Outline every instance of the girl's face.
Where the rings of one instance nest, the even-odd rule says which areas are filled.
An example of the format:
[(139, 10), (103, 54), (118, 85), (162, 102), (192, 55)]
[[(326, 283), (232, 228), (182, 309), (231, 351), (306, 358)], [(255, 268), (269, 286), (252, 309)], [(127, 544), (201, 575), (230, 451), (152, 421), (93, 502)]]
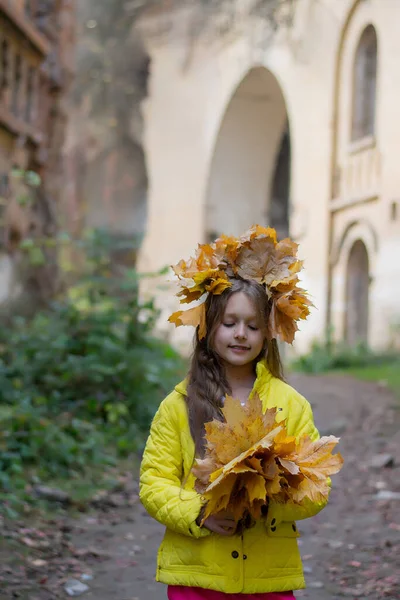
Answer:
[(214, 338), (214, 349), (223, 361), (229, 365), (234, 366), (243, 366), (255, 360), (263, 349), (265, 338), (265, 331), (258, 315), (253, 301), (243, 292), (237, 292), (231, 295), (227, 303), (224, 315), (221, 323), (216, 330)]

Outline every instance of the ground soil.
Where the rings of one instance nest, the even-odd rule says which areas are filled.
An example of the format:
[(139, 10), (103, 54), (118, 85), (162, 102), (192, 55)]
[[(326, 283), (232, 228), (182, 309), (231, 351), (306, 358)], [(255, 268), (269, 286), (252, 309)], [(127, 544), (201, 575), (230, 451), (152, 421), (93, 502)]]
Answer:
[[(340, 449), (345, 459), (345, 467), (334, 479), (329, 506), (316, 517), (299, 523), (301, 533), (300, 544), (308, 588), (295, 593), (297, 597), (312, 600), (332, 600), (341, 598), (377, 600), (381, 599), (400, 600), (400, 499), (380, 499), (385, 491), (400, 493), (400, 405), (382, 382), (378, 384), (362, 382), (342, 376), (315, 376), (293, 375), (290, 382), (312, 402), (317, 425), (324, 434), (333, 433), (341, 437)], [(100, 503), (98, 508), (74, 517), (66, 513), (50, 521), (44, 520), (29, 525), (21, 520), (14, 524), (3, 523), (4, 540), (0, 542), (0, 600), (55, 600), (68, 597), (64, 587), (71, 578), (82, 579), (89, 588), (81, 597), (90, 600), (160, 600), (166, 598), (166, 588), (154, 581), (156, 553), (163, 534), (163, 527), (147, 516), (137, 499), (137, 484), (128, 476), (109, 502)], [(370, 462), (383, 452), (393, 457), (388, 466), (374, 467)]]

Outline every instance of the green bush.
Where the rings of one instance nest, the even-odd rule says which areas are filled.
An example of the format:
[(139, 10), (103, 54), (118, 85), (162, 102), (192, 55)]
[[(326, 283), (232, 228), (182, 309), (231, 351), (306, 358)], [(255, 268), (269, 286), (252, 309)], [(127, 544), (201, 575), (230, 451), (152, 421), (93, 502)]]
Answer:
[(386, 352), (378, 353), (374, 352), (363, 343), (351, 347), (343, 343), (335, 344), (329, 344), (318, 342), (314, 342), (309, 353), (299, 357), (291, 365), (291, 369), (309, 373), (319, 373), (334, 370), (341, 370), (358, 367), (364, 367), (385, 364), (389, 362), (394, 362), (399, 360), (398, 356), (392, 352)]
[(1, 327), (0, 336), (0, 486), (7, 492), (23, 484), (23, 472), (31, 468), (42, 481), (54, 477), (66, 477), (92, 465), (109, 463), (113, 458), (142, 449), (150, 422), (159, 403), (183, 374), (183, 362), (176, 352), (167, 344), (155, 338), (152, 334), (157, 312), (152, 302), (140, 303), (138, 291), (139, 277), (134, 269), (123, 268), (114, 273), (111, 256), (106, 246), (98, 253), (86, 254), (88, 264), (85, 275), (64, 299), (52, 305), (50, 310), (38, 314), (30, 321), (19, 318), (10, 325)]

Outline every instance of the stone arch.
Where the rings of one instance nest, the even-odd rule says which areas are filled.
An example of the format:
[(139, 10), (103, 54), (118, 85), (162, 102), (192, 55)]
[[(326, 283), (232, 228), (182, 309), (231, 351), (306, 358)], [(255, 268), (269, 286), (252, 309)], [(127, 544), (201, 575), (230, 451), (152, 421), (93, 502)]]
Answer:
[(227, 105), (218, 132), (210, 165), (205, 207), (205, 236), (207, 240), (213, 239), (221, 233), (238, 234), (254, 223), (269, 224), (277, 229), (279, 237), (287, 236), (289, 227), (289, 204), (291, 161), (289, 122), (285, 100), (279, 83), (274, 75), (266, 68), (261, 66), (250, 69), (236, 88)]
[(352, 122), (351, 133), (352, 141), (356, 141), (365, 137), (375, 135), (375, 122), (376, 100), (378, 45), (377, 34), (374, 26), (371, 24), (364, 28), (359, 40), (356, 51), (353, 69), (353, 93)]
[(346, 293), (345, 330), (345, 340), (348, 345), (353, 346), (358, 343), (368, 343), (369, 300), (370, 271), (369, 266), (369, 258), (366, 246), (361, 239), (357, 239), (353, 244), (348, 255), (346, 278)]
[(350, 222), (344, 229), (342, 234), (335, 239), (332, 245), (331, 257), (330, 261), (332, 266), (336, 266), (339, 262), (343, 261), (350, 251), (350, 249), (357, 239), (362, 239), (367, 248), (371, 263), (370, 267), (374, 272), (374, 258), (378, 251), (378, 234), (368, 220), (364, 219), (358, 219)]

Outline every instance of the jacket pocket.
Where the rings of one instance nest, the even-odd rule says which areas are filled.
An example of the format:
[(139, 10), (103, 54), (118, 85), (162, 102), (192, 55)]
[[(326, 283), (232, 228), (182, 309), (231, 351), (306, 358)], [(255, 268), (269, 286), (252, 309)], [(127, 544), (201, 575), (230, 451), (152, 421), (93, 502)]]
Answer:
[(203, 570), (209, 568), (215, 564), (215, 536), (211, 535), (196, 539), (167, 530), (165, 536), (158, 553), (158, 565), (161, 570), (177, 570), (181, 571), (190, 570), (192, 571), (198, 569)]
[(285, 538), (298, 538), (300, 535), (297, 528), (295, 522), (288, 522), (284, 521), (277, 524), (276, 520), (274, 518), (265, 522), (268, 537)]

